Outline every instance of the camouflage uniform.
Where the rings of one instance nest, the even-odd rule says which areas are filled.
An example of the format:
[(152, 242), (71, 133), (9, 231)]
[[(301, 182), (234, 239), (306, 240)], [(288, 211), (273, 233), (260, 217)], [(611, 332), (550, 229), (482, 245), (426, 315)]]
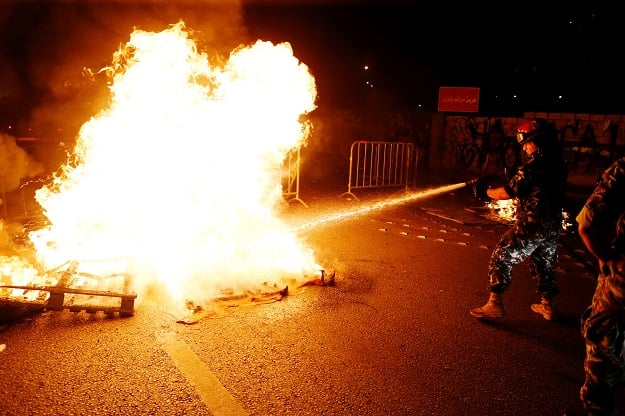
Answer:
[(623, 268), (625, 260), (625, 158), (621, 158), (613, 163), (602, 175), (595, 189), (576, 218), (578, 223), (588, 228), (609, 228), (614, 234), (610, 258), (599, 273), (596, 288), (589, 308), (583, 313), (581, 321), (581, 331), (586, 343), (586, 355), (584, 364), (585, 374), (585, 381), (580, 391), (581, 400), (589, 415), (611, 415), (616, 414), (617, 393), (625, 383), (625, 363), (623, 345), (625, 334), (625, 272)]
[(504, 187), (509, 196), (518, 199), (517, 216), (515, 224), (503, 234), (490, 257), (488, 274), (489, 280), (488, 291), (495, 293), (502, 293), (508, 289), (511, 283), (512, 266), (522, 262), (529, 257), (531, 275), (537, 283), (537, 292), (540, 297), (551, 298), (559, 292), (553, 266), (557, 259), (557, 243), (562, 227), (562, 208), (566, 183), (566, 167), (562, 161), (548, 160), (539, 150), (528, 157)]

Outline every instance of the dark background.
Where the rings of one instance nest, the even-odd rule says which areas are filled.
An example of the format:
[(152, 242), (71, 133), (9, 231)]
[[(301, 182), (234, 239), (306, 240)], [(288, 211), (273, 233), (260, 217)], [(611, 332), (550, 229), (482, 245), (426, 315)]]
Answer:
[[(421, 1), (392, 2), (351, 2), (272, 7), (265, 3), (246, 8), (250, 32), (276, 37), (287, 36), (304, 61), (313, 63), (321, 82), (327, 82), (326, 97), (330, 102), (346, 106), (358, 105), (367, 94), (366, 80), (374, 85), (373, 89), (397, 106), (436, 109), (438, 86), (476, 86), (481, 88), (480, 101), (482, 111), (551, 111), (613, 113), (623, 113), (623, 66), (619, 62), (624, 23), (623, 5), (613, 1), (556, 3), (548, 2)], [(363, 65), (369, 65), (370, 71), (363, 71)]]
[(181, 20), (196, 32), (199, 47), (212, 54), (224, 56), (237, 45), (259, 39), (291, 43), (295, 56), (308, 65), (317, 82), (319, 106), (329, 108), (362, 109), (418, 109), (435, 111), (439, 86), (480, 86), (480, 112), (486, 114), (519, 114), (530, 111), (618, 114), (625, 113), (622, 55), (624, 5), (616, 1), (555, 2), (517, 1), (504, 2), (439, 0), (400, 1), (316, 0), (142, 0), (133, 2), (104, 0), (40, 0), (0, 1), (0, 123), (23, 131), (36, 128), (49, 134), (56, 130), (73, 131), (107, 102), (107, 87), (105, 79), (85, 77), (84, 68), (99, 69), (109, 64), (116, 49), (128, 40), (133, 28), (160, 31)]

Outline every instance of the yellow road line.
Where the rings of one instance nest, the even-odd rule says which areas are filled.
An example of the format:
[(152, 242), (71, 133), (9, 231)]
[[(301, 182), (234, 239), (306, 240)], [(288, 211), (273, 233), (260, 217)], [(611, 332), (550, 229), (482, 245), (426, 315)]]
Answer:
[(213, 416), (247, 416), (248, 414), (242, 407), (240, 403), (229, 393), (216, 377), (197, 356), (184, 341), (170, 340), (164, 344), (164, 348), (176, 365), (195, 388), (202, 400), (210, 410)]

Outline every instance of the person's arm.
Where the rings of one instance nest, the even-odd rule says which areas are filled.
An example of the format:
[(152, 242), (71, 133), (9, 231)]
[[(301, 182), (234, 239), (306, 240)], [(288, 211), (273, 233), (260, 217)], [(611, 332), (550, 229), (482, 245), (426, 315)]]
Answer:
[(506, 192), (505, 187), (501, 186), (502, 187), (492, 188), (488, 188), (486, 192), (488, 197), (494, 200), (505, 200), (513, 198)]
[(578, 233), (583, 243), (588, 250), (599, 262), (600, 269), (602, 268), (604, 263), (610, 258), (610, 245), (611, 237), (607, 231), (608, 230), (603, 230), (586, 226), (580, 223), (578, 227)]
[(613, 162), (603, 173), (599, 179), (595, 188), (578, 214), (576, 218), (580, 238), (587, 249), (598, 261), (601, 270), (608, 261), (614, 260), (615, 254), (612, 246), (616, 231), (615, 226), (618, 217), (623, 208), (623, 202), (621, 197), (625, 191), (625, 157)]

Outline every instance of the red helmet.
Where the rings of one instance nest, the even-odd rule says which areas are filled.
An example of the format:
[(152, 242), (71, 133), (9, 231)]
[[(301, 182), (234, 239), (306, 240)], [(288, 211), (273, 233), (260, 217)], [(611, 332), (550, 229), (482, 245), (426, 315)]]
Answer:
[(523, 144), (529, 140), (536, 141), (536, 139), (551, 131), (552, 131), (552, 124), (543, 118), (535, 118), (524, 122), (518, 127), (517, 132), (517, 140), (519, 144)]

